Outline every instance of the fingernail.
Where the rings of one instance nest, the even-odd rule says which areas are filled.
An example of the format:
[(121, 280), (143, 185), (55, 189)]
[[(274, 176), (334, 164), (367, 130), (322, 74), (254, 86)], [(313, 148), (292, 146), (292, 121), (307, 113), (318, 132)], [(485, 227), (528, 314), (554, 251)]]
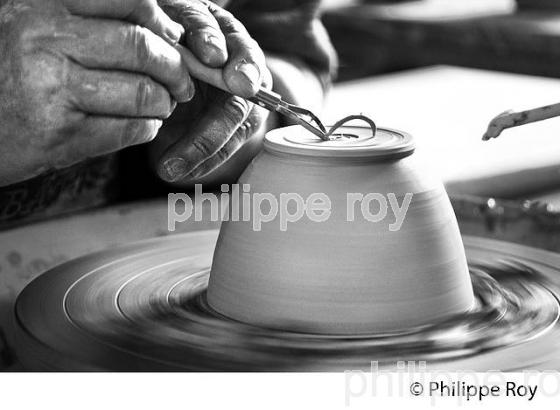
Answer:
[(246, 60), (242, 60), (241, 62), (236, 65), (235, 70), (240, 73), (244, 75), (251, 84), (252, 85), (260, 85), (260, 72), (258, 67), (253, 63), (247, 62)]
[(177, 44), (180, 40), (183, 34), (184, 30), (182, 26), (177, 23), (173, 22), (172, 21), (168, 27), (167, 26), (165, 31), (165, 35), (167, 38), (168, 42), (169, 42), (173, 45)]
[(176, 107), (177, 107), (177, 103), (173, 98), (170, 102), (169, 111), (162, 117), (165, 119), (169, 118), (173, 113)]
[(216, 36), (212, 34), (206, 33), (204, 37), (204, 42), (218, 51), (222, 53), (225, 51), (225, 43), (222, 41)]
[(196, 93), (196, 87), (194, 81), (190, 80), (189, 85), (187, 91), (186, 102), (191, 101), (194, 97)]
[(180, 91), (177, 98), (178, 98), (178, 102), (182, 103), (186, 103), (192, 100), (194, 97), (196, 93), (196, 87), (194, 81), (191, 79), (189, 79), (184, 86)]
[(185, 160), (181, 158), (172, 158), (165, 161), (163, 165), (168, 177), (168, 181), (175, 181), (180, 178), (184, 176), (188, 171), (187, 164)]

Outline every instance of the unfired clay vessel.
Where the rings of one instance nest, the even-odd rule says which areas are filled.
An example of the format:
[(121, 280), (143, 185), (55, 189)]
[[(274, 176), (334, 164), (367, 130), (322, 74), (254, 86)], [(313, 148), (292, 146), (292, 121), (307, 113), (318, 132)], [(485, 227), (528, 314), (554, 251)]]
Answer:
[[(265, 147), (241, 176), (239, 184), (250, 184), (250, 193), (271, 193), (278, 199), (282, 193), (298, 193), (304, 200), (314, 193), (325, 193), (331, 201), (331, 214), (327, 220), (318, 223), (305, 216), (281, 230), (278, 218), (262, 225), (260, 232), (253, 230), (253, 221), (223, 222), (214, 256), (207, 296), (209, 305), (218, 312), (233, 319), (256, 325), (293, 331), (340, 334), (390, 333), (410, 330), (418, 326), (435, 323), (469, 310), (474, 301), (465, 255), (455, 216), (443, 186), (413, 153), (414, 145), (411, 136), (395, 130), (379, 129), (374, 138), (370, 129), (347, 126), (340, 131), (359, 138), (341, 137), (333, 141), (323, 142), (299, 126), (273, 130), (266, 136)], [(348, 193), (380, 194), (387, 198), (387, 217), (375, 222), (367, 220), (358, 202), (354, 208), (354, 221), (348, 221)], [(388, 199), (392, 193), (401, 206), (407, 194), (413, 195), (401, 228), (394, 231), (396, 219)], [(368, 209), (373, 216), (380, 211), (380, 201), (372, 200)]]

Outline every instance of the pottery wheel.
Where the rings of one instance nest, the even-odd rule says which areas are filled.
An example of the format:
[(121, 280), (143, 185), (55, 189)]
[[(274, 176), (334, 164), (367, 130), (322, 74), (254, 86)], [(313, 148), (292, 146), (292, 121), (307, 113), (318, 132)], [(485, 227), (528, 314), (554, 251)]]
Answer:
[(42, 275), (24, 289), (16, 303), (17, 355), (27, 368), (37, 370), (107, 370), (111, 371), (236, 370), (298, 371), (368, 369), (373, 360), (389, 368), (401, 360), (426, 361), (428, 368), (466, 370), (560, 369), (560, 328), (558, 324), (560, 285), (560, 255), (514, 244), (472, 237), (464, 238), (477, 303), (471, 312), (434, 325), (411, 329), (405, 333), (344, 336), (286, 332), (258, 327), (234, 321), (216, 313), (206, 304), (205, 291), (218, 231), (203, 231), (146, 241), (86, 256), (62, 265)]

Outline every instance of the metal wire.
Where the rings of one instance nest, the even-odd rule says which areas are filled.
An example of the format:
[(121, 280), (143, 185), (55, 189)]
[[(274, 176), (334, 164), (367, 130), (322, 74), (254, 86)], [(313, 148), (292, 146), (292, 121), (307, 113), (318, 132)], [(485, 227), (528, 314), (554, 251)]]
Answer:
[[(269, 90), (261, 89), (255, 96), (249, 100), (268, 110), (277, 112), (289, 118), (323, 140), (328, 141), (329, 139), (326, 135), (327, 131), (323, 124), (315, 114), (309, 110), (283, 101), (280, 95)], [(308, 121), (301, 116), (307, 116), (312, 121)]]

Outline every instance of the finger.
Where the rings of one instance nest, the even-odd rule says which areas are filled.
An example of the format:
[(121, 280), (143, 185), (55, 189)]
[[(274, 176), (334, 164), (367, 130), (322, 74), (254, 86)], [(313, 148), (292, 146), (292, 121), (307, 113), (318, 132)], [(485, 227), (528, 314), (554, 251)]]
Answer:
[(98, 116), (89, 116), (86, 120), (83, 129), (83, 133), (84, 137), (77, 143), (90, 153), (96, 151), (103, 154), (119, 151), (127, 147), (146, 143), (153, 140), (162, 124), (161, 119), (126, 118)]
[(268, 69), (266, 67), (264, 53), (256, 42), (251, 37), (243, 25), (228, 12), (216, 6), (209, 6), (214, 16), (218, 22), (225, 36), (228, 49), (229, 57), (228, 61), (224, 69), (224, 80), (229, 89), (235, 94), (247, 98), (254, 96), (258, 90)]
[(124, 20), (147, 28), (173, 45), (177, 43), (181, 37), (184, 31), (182, 26), (176, 23), (169, 18), (158, 5), (156, 0), (62, 0), (63, 3), (72, 14), (102, 18), (110, 18)]
[(75, 108), (89, 114), (131, 117), (157, 118), (162, 119), (169, 117), (176, 105), (173, 99), (165, 88), (148, 77), (144, 75), (115, 71), (88, 70), (77, 66), (70, 72), (68, 85)]
[(91, 69), (123, 70), (148, 75), (157, 82), (165, 86), (176, 100), (182, 102), (189, 101), (194, 96), (195, 86), (179, 51), (148, 30), (135, 25), (108, 20), (78, 19), (72, 19), (65, 22), (60, 32), (67, 35), (60, 34), (51, 39), (42, 40), (56, 42), (56, 47), (79, 64)]
[(254, 105), (244, 99), (236, 96), (231, 96), (224, 93), (209, 107), (207, 112), (189, 132), (176, 143), (167, 149), (160, 160), (158, 172), (162, 179), (171, 182), (184, 178), (201, 164), (222, 149), (238, 128), (244, 123)]
[(226, 63), (228, 56), (226, 42), (225, 38), (217, 21), (210, 11), (207, 5), (203, 1), (193, 0), (193, 1), (181, 3), (173, 3), (173, 7), (164, 8), (171, 16), (185, 28), (184, 43), (201, 62), (211, 67), (221, 67)]
[(234, 133), (219, 151), (201, 164), (187, 175), (187, 179), (199, 179), (213, 172), (225, 163), (236, 153), (253, 137), (261, 133), (264, 124), (268, 115), (267, 111), (259, 107), (255, 106), (248, 117)]
[(60, 153), (51, 161), (56, 168), (69, 166), (84, 159), (116, 152), (126, 147), (149, 142), (156, 136), (163, 122), (158, 119), (124, 118), (105, 116), (86, 116), (81, 122), (78, 132), (64, 144), (64, 153)]

